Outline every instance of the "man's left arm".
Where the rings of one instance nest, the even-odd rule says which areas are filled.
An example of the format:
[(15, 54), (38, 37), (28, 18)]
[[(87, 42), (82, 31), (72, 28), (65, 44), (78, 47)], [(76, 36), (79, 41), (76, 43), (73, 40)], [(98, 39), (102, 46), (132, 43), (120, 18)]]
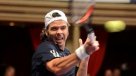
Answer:
[(88, 67), (89, 57), (85, 58), (87, 59), (81, 61), (79, 65), (79, 66), (76, 76), (87, 76)]
[[(76, 76), (87, 76), (88, 66), (89, 58), (91, 57), (88, 57), (86, 58), (80, 62), (80, 65), (79, 63), (78, 68)], [(79, 39), (79, 45), (81, 46), (83, 44), (82, 39)]]

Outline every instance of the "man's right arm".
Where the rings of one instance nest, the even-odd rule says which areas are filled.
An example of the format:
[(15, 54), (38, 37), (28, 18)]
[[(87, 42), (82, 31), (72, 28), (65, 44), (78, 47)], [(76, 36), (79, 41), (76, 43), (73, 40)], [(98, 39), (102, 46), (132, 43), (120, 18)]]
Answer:
[(48, 61), (48, 62), (44, 64), (48, 70), (52, 72), (56, 75), (61, 75), (66, 73), (72, 69), (73, 67), (77, 65), (77, 63), (81, 62), (80, 61), (78, 57), (77, 58), (76, 53), (72, 53), (72, 54), (64, 57), (58, 58), (52, 59), (54, 60)]
[(83, 54), (87, 52), (89, 55), (88, 56), (93, 53), (94, 51), (98, 50), (99, 46), (98, 41), (96, 41), (92, 44), (90, 44), (90, 40), (88, 39), (87, 39), (84, 45), (79, 47), (75, 52), (67, 56), (59, 58), (51, 59), (53, 60), (49, 61), (48, 62), (44, 64), (47, 69), (52, 72), (56, 75), (61, 75), (67, 73), (69, 71), (81, 61), (83, 60), (81, 59), (85, 59), (87, 56), (84, 56), (87, 54)]

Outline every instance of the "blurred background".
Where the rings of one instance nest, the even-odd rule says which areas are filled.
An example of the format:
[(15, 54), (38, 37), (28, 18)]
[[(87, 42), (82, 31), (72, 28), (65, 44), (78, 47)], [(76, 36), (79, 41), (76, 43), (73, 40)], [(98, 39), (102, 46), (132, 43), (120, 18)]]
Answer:
[[(113, 74), (117, 68), (119, 70), (119, 75), (113, 75), (116, 76), (136, 76), (136, 56), (134, 52), (136, 51), (136, 0), (95, 0), (95, 5), (94, 9), (93, 16), (91, 16), (91, 24), (89, 25), (93, 25), (97, 38), (97, 39), (100, 43), (100, 50), (94, 53), (90, 58), (88, 70), (88, 76), (112, 76), (110, 75), (106, 75), (106, 70), (111, 70)], [(66, 1), (60, 0), (62, 1), (54, 0), (13, 0), (15, 1), (9, 0), (0, 0), (0, 49), (1, 47), (0, 54), (0, 64), (9, 64), (14, 66), (16, 70), (16, 76), (31, 76), (31, 59), (34, 52), (40, 42), (40, 34), (42, 29), (44, 25), (44, 15), (49, 11), (55, 9), (59, 9), (65, 12), (68, 18), (71, 25), (73, 25), (71, 21), (70, 8), (70, 2), (65, 0)], [(70, 35), (69, 37), (66, 45), (70, 50), (72, 53), (79, 46), (78, 41), (79, 37), (83, 39), (83, 42), (86, 38), (86, 33), (85, 29), (82, 28), (77, 26), (70, 26)]]

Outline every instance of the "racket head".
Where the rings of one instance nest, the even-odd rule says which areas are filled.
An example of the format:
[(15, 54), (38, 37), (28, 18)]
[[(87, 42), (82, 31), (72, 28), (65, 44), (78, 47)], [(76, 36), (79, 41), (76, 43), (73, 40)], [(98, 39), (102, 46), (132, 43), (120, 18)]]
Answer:
[(71, 19), (72, 23), (77, 24), (83, 23), (86, 22), (93, 12), (94, 8), (95, 1), (93, 0), (70, 0), (72, 1), (71, 4), (72, 2), (71, 7), (71, 12), (72, 14)]

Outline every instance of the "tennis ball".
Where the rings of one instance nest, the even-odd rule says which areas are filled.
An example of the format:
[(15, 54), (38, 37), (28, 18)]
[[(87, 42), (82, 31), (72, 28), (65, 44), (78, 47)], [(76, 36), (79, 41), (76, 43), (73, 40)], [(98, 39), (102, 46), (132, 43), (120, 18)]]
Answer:
[(110, 32), (119, 32), (124, 30), (126, 26), (126, 25), (124, 21), (119, 20), (117, 21), (107, 21), (104, 26), (107, 31)]

